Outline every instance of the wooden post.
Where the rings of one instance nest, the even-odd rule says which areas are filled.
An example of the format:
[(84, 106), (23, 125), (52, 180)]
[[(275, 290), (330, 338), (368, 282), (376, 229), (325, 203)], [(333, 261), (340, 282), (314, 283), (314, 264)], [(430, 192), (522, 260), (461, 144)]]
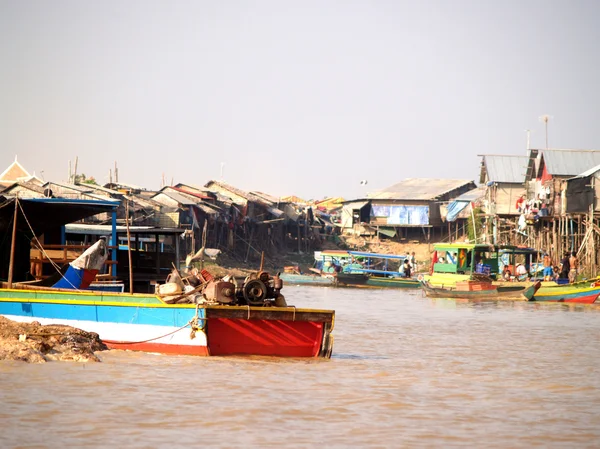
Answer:
[(13, 277), (14, 265), (14, 257), (16, 241), (16, 235), (18, 212), (18, 195), (15, 199), (15, 204), (12, 235), (11, 245), (9, 266), (8, 279), (8, 289), (12, 288)]
[(129, 219), (129, 201), (130, 200), (126, 199), (126, 223), (127, 239), (128, 251), (129, 273), (129, 286), (130, 294), (133, 294), (133, 269), (132, 265), (131, 242), (130, 236)]
[(252, 239), (254, 231), (254, 226), (253, 226), (250, 232), (249, 240), (247, 244), (248, 244), (247, 252), (246, 253), (245, 262), (249, 261), (248, 260), (249, 254), (250, 252)]

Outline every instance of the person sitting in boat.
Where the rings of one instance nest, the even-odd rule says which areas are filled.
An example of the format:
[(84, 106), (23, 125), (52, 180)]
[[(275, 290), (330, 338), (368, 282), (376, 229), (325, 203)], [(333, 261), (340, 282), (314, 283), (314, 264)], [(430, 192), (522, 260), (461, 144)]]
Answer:
[(457, 258), (457, 252), (451, 253), (448, 252), (447, 255), (447, 260), (449, 264), (456, 264)]
[(512, 274), (510, 269), (508, 265), (505, 265), (503, 269), (502, 275), (502, 279), (506, 281), (510, 281), (511, 279)]
[(405, 258), (402, 264), (403, 274), (404, 277), (410, 278), (411, 276), (411, 268), (409, 258)]
[(523, 264), (519, 263), (516, 268), (515, 272), (518, 279), (519, 280), (523, 280), (527, 279), (529, 273), (528, 272), (526, 268)]

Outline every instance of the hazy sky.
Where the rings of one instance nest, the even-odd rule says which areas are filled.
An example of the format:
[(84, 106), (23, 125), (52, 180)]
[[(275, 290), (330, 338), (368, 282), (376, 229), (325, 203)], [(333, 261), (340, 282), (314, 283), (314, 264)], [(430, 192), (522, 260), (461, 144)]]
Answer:
[(600, 1), (468, 1), (444, 0), (422, 1), (147, 1), (0, 1), (0, 172), (17, 156), (27, 169), (49, 180), (66, 180), (69, 160), (79, 159), (79, 171), (107, 183), (109, 169), (118, 161), (120, 181), (159, 189), (163, 172), (166, 180), (202, 185), (210, 179), (218, 179), (224, 162), (223, 179), (245, 190), (259, 190), (278, 196), (294, 194), (307, 198), (334, 196), (353, 198), (411, 177), (478, 178), (480, 154), (526, 154), (526, 129), (531, 129), (531, 146), (545, 147), (544, 127), (538, 116), (549, 113), (549, 147), (558, 148), (600, 149)]

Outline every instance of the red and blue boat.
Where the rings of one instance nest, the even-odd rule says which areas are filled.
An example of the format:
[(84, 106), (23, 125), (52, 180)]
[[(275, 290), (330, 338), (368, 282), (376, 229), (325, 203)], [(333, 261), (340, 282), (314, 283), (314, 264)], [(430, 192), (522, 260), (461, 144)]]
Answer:
[[(57, 279), (46, 279), (47, 285), (23, 279), (29, 257), (30, 241), (38, 232), (61, 225), (67, 220), (76, 220), (92, 214), (114, 210), (117, 205), (113, 202), (56, 200), (52, 198), (39, 200), (20, 200), (0, 197), (0, 204), (6, 206), (14, 200), (14, 208), (0, 207), (0, 228), (8, 235), (8, 223), (12, 223), (12, 239), (10, 247), (0, 245), (0, 255), (9, 260), (6, 282), (0, 283), (0, 315), (17, 322), (67, 325), (97, 334), (109, 348), (187, 355), (249, 355), (291, 357), (330, 357), (333, 345), (334, 310), (306, 309), (288, 306), (281, 292), (283, 281), (263, 271), (253, 273), (241, 282), (232, 277), (216, 279), (206, 272), (187, 274), (185, 283), (181, 278), (154, 293), (112, 293), (90, 289), (92, 278), (106, 258), (105, 244), (100, 242), (71, 264), (56, 273)], [(31, 218), (25, 220), (26, 211)], [(37, 215), (41, 220), (32, 220)]]
[(251, 355), (293, 357), (331, 357), (333, 342), (334, 311), (290, 307), (275, 307), (205, 304), (167, 304), (157, 295), (111, 293), (88, 291), (78, 291), (30, 286), (16, 286), (7, 289), (4, 283), (0, 289), (0, 315), (15, 321), (28, 323), (36, 321), (44, 325), (53, 324), (67, 325), (98, 334), (100, 338), (109, 348), (144, 351), (172, 354), (206, 356), (211, 355)]

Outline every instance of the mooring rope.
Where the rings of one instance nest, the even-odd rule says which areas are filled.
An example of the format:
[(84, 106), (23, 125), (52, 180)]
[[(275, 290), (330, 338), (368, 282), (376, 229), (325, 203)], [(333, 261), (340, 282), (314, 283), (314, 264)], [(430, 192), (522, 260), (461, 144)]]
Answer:
[(198, 327), (198, 321), (206, 321), (206, 318), (199, 318), (198, 313), (199, 305), (197, 305), (196, 310), (196, 314), (189, 322), (177, 329), (161, 336), (145, 340), (132, 342), (126, 341), (114, 341), (108, 340), (110, 344), (125, 345), (129, 345), (146, 343), (158, 340), (167, 337), (176, 333), (182, 330), (188, 326), (192, 327), (192, 332), (190, 335), (190, 339), (195, 338), (195, 333), (198, 331), (202, 331), (204, 327)]
[(43, 254), (64, 280), (72, 286), (75, 291), (82, 291), (70, 282), (70, 280), (65, 277), (58, 266), (49, 256), (44, 249), (43, 246), (37, 237), (18, 199), (16, 199), (17, 203), (26, 222), (32, 234), (36, 244)]

